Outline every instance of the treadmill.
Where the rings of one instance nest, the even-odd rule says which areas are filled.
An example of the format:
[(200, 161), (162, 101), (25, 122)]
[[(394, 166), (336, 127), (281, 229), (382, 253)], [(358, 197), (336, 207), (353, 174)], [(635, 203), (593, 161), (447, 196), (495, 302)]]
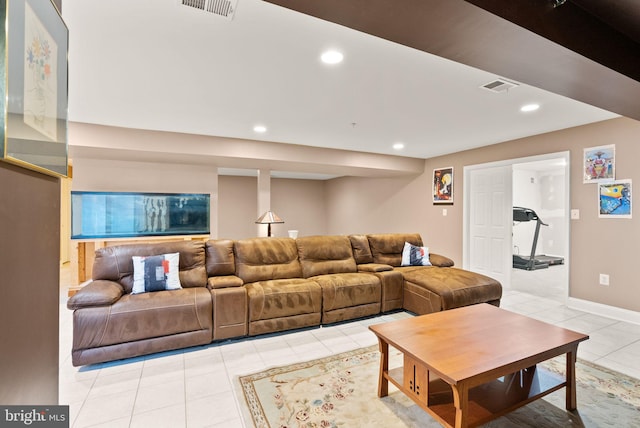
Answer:
[(528, 270), (546, 269), (550, 266), (564, 264), (564, 258), (556, 256), (538, 255), (535, 254), (540, 230), (540, 226), (548, 226), (548, 224), (543, 223), (534, 210), (528, 208), (518, 207), (513, 207), (513, 222), (521, 222), (536, 221), (536, 225), (532, 247), (530, 256), (517, 255), (513, 254), (513, 268)]

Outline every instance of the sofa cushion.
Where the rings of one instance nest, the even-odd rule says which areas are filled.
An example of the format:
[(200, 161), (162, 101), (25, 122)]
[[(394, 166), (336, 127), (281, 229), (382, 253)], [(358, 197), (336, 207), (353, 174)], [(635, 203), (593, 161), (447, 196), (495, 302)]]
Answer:
[(153, 293), (129, 294), (123, 296), (111, 306), (87, 308), (74, 312), (74, 342), (73, 349), (77, 350), (135, 341), (157, 337), (168, 336), (186, 332), (205, 330), (212, 331), (212, 304), (210, 292), (205, 288), (196, 287), (186, 289), (163, 291)]
[(381, 299), (381, 295), (380, 280), (375, 275), (366, 273), (348, 273), (344, 274), (321, 275), (313, 278), (322, 287), (323, 301), (323, 312), (327, 312), (332, 310), (372, 303), (380, 303)]
[(133, 286), (133, 256), (149, 256), (180, 252), (179, 269), (179, 279), (183, 288), (196, 287), (206, 287), (207, 278), (205, 264), (204, 241), (177, 241), (175, 242), (135, 244), (101, 248), (97, 250), (92, 273), (93, 280), (109, 280), (121, 283), (126, 293), (131, 293)]
[(235, 261), (233, 244), (233, 240), (224, 239), (219, 240), (210, 240), (205, 243), (206, 259), (206, 265), (207, 275), (210, 277), (214, 276), (233, 275), (235, 274)]
[(263, 237), (239, 240), (234, 243), (236, 268), (236, 275), (242, 279), (245, 284), (260, 281), (293, 278), (302, 278), (302, 272), (298, 257), (298, 253), (295, 240), (288, 238)]
[(405, 242), (402, 254), (401, 266), (432, 266), (429, 258), (429, 248), (427, 247), (416, 246), (409, 243), (410, 242)]
[(362, 234), (356, 235), (350, 235), (349, 238), (352, 246), (353, 254), (357, 264), (365, 264), (373, 262), (373, 258), (368, 241), (367, 236)]
[(322, 308), (322, 299), (320, 286), (315, 281), (301, 278), (294, 278), (290, 279), (269, 280), (250, 283), (245, 285), (249, 301), (249, 322), (254, 321), (279, 318), (320, 312)]
[(133, 256), (134, 274), (134, 280), (132, 290), (133, 294), (166, 290), (174, 290), (182, 288), (179, 279), (179, 253), (171, 253), (162, 255), (139, 257), (141, 256)]
[(319, 275), (342, 273), (350, 273), (357, 272), (357, 267), (353, 254), (350, 239), (346, 236), (311, 236), (307, 237), (298, 238), (296, 242), (303, 276), (307, 278)]
[(369, 244), (372, 254), (374, 263), (387, 264), (396, 267), (401, 266), (402, 254), (405, 242), (418, 246), (423, 246), (422, 238), (418, 233), (410, 234), (405, 234), (395, 233), (393, 234), (373, 234), (367, 235)]
[(438, 310), (445, 310), (474, 304), (500, 300), (502, 295), (502, 288), (500, 283), (494, 279), (481, 274), (457, 268), (425, 267), (409, 267), (400, 269), (406, 283), (410, 283), (416, 286), (424, 288), (439, 297), (441, 306)]

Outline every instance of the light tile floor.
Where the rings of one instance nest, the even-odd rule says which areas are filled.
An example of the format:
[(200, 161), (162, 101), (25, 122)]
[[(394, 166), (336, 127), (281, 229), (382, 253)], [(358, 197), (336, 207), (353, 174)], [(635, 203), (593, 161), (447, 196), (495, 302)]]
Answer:
[[(72, 428), (95, 427), (115, 428), (122, 427), (216, 427), (225, 428), (244, 427), (232, 383), (235, 376), (261, 370), (265, 368), (314, 359), (345, 351), (377, 344), (375, 337), (368, 329), (368, 325), (409, 317), (409, 313), (401, 312), (324, 327), (248, 339), (237, 340), (80, 368), (72, 368), (70, 356), (72, 330), (71, 313), (65, 306), (67, 288), (62, 279), (61, 284), (60, 317), (60, 404), (70, 404)], [(578, 357), (608, 367), (640, 379), (640, 325), (622, 322), (570, 309), (556, 299), (513, 290), (504, 293), (502, 304), (503, 308), (588, 334), (591, 339), (579, 345)]]

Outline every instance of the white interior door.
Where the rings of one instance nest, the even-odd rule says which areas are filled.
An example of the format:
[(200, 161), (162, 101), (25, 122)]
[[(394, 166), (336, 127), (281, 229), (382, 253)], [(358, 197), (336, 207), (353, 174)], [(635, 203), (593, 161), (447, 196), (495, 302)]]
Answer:
[(508, 288), (510, 284), (512, 259), (511, 243), (512, 225), (512, 167), (509, 165), (489, 168), (473, 169), (469, 170), (467, 183), (468, 195), (467, 203), (468, 207), (467, 217), (468, 221), (468, 255), (465, 259), (465, 268), (491, 277), (501, 282), (503, 286)]

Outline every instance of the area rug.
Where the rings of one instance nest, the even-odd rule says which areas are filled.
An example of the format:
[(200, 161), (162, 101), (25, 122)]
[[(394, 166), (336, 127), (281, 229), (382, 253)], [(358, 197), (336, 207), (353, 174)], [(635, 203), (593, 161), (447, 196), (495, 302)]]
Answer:
[[(441, 427), (439, 423), (389, 383), (389, 396), (381, 399), (377, 397), (377, 387), (380, 355), (375, 346), (307, 362), (274, 368), (237, 378), (235, 386), (244, 410), (245, 425), (260, 428), (283, 428), (422, 427)], [(565, 388), (561, 389), (484, 425), (488, 427), (534, 427), (538, 428), (595, 427), (640, 428), (640, 380), (632, 378), (585, 361), (579, 360), (576, 366), (578, 411), (572, 413), (565, 410)], [(564, 356), (543, 363), (544, 368), (564, 375)], [(390, 367), (401, 366), (403, 356), (396, 351), (390, 355)]]

